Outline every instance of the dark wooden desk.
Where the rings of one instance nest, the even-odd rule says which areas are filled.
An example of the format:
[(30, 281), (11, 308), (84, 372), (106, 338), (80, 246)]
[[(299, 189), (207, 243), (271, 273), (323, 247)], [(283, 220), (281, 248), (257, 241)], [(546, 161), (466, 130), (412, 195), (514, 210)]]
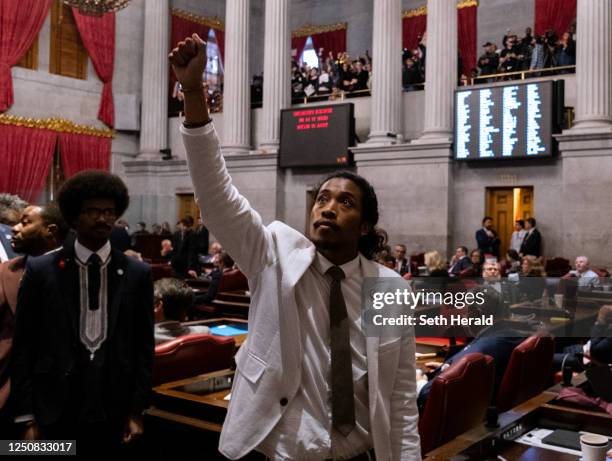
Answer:
[(198, 383), (204, 379), (234, 375), (232, 370), (224, 370), (162, 385), (153, 389), (152, 406), (144, 412), (145, 429), (144, 436), (150, 452), (147, 461), (174, 461), (178, 459), (193, 459), (197, 455), (198, 459), (213, 460), (227, 460), (219, 454), (217, 448), (224, 418), (226, 414), (228, 402), (222, 399), (231, 391), (227, 389), (203, 394), (197, 392)]
[(250, 304), (250, 295), (247, 295), (245, 291), (230, 291), (226, 292), (222, 292), (218, 293), (216, 299), (223, 301), (228, 301), (241, 303), (246, 304)]
[(559, 387), (558, 385), (499, 416), (500, 427), (496, 429), (487, 428), (484, 424), (480, 425), (427, 454), (425, 461), (443, 460), (480, 461), (486, 460), (492, 453), (496, 453), (509, 461), (531, 461), (535, 460), (552, 461), (577, 461), (579, 457), (571, 454), (563, 453), (539, 447), (535, 447), (504, 439), (515, 430), (525, 433), (532, 428), (545, 426), (599, 433), (612, 436), (612, 416), (600, 411), (592, 411), (573, 407), (555, 400)]

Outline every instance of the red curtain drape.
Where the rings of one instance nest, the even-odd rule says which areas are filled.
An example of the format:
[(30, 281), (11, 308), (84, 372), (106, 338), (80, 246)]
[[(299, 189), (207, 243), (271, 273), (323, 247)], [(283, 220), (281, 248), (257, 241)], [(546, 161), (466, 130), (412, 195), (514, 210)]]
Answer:
[(343, 52), (347, 51), (346, 40), (346, 28), (332, 31), (319, 33), (311, 35), (313, 43), (314, 50), (318, 53), (319, 48), (323, 48), (323, 56), (327, 56), (330, 51), (331, 51), (335, 57), (339, 52)]
[(425, 14), (408, 17), (403, 18), (402, 25), (402, 47), (411, 50), (415, 49), (418, 45), (419, 39), (425, 32), (427, 23), (427, 15)]
[[(176, 47), (178, 43), (188, 37), (192, 36), (193, 33), (197, 33), (203, 40), (207, 40), (210, 27), (206, 25), (196, 22), (175, 14), (172, 14), (171, 19), (171, 38), (170, 49)], [(169, 91), (171, 92), (168, 94), (172, 95), (173, 89), (176, 82), (176, 78), (170, 66)]]
[(26, 53), (37, 36), (51, 5), (51, 0), (1, 0), (0, 5), (0, 112), (5, 111), (13, 105), (13, 93), (11, 69)]
[(0, 124), (0, 191), (19, 195), (25, 200), (32, 203), (37, 202), (43, 189), (50, 170), (57, 137), (57, 133), (46, 129), (30, 128), (11, 125)]
[(535, 0), (535, 25), (534, 29), (535, 34), (543, 34), (548, 30), (554, 30), (559, 36), (568, 30), (571, 24), (575, 21), (576, 17), (577, 0)]
[(462, 62), (462, 73), (469, 77), (471, 69), (476, 67), (477, 53), (477, 6), (463, 7), (458, 9), (458, 47)]
[(109, 13), (99, 16), (83, 15), (75, 8), (71, 8), (81, 37), (84, 45), (91, 59), (97, 74), (104, 85), (98, 114), (98, 118), (110, 127), (114, 127), (114, 106), (112, 88), (112, 83), (114, 66), (115, 48), (115, 13)]
[(68, 178), (81, 171), (91, 169), (109, 171), (110, 167), (111, 145), (112, 139), (108, 137), (104, 137), (72, 133), (59, 133), (59, 146), (63, 169), (65, 177)]
[(292, 50), (295, 49), (296, 51), (295, 60), (298, 62), (304, 50), (306, 42), (308, 37), (306, 36), (302, 36), (304, 37), (292, 37), (291, 46)]
[(177, 15), (172, 13), (171, 24), (171, 44), (170, 42), (171, 49), (177, 46), (178, 42), (183, 41), (186, 37), (190, 37), (193, 33), (197, 33), (202, 39), (206, 41), (209, 33), (210, 27)]
[(223, 30), (221, 30), (213, 28), (214, 33), (215, 33), (217, 44), (219, 51), (222, 64), (223, 62), (224, 64), (224, 57), (225, 35)]

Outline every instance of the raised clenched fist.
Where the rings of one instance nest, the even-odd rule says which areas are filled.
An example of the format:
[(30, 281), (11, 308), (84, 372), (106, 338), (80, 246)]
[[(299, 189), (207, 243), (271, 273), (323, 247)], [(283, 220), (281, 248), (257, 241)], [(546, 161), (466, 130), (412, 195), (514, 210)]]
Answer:
[(193, 35), (180, 42), (177, 47), (173, 49), (169, 56), (169, 59), (173, 67), (177, 79), (182, 86), (184, 91), (189, 91), (202, 88), (202, 79), (206, 57), (206, 43), (196, 34)]

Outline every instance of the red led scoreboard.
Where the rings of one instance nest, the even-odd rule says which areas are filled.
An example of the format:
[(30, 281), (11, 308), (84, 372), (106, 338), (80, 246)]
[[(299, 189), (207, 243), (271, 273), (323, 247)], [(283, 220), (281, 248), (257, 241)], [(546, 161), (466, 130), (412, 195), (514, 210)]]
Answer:
[(348, 166), (351, 162), (351, 154), (349, 148), (355, 145), (354, 112), (354, 107), (352, 103), (321, 106), (315, 106), (286, 109), (281, 111), (281, 134), (279, 163), (281, 167)]

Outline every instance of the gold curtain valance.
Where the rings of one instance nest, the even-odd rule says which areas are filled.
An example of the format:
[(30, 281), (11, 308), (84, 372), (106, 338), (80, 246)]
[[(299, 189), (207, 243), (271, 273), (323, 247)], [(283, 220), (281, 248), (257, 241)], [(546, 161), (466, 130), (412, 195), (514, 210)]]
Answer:
[(85, 125), (81, 125), (66, 119), (58, 118), (37, 119), (5, 114), (0, 114), (0, 124), (17, 126), (30, 128), (47, 129), (52, 131), (79, 134), (102, 137), (114, 137), (114, 131), (107, 128), (101, 128)]
[[(424, 5), (417, 8), (406, 10), (402, 13), (402, 18), (407, 18), (419, 16), (427, 14), (427, 7), (428, 6)], [(469, 7), (478, 6), (479, 4), (478, 0), (462, 0), (457, 2), (457, 8), (459, 9)]]
[(405, 18), (415, 17), (425, 15), (427, 14), (427, 7), (424, 5), (417, 8), (412, 9), (404, 11), (402, 15), (404, 19)]
[(478, 6), (478, 0), (464, 0), (459, 2), (458, 1), (457, 8), (459, 9), (469, 7)]
[(200, 24), (208, 26), (215, 29), (223, 31), (224, 29), (224, 23), (217, 17), (200, 16), (195, 14), (178, 9), (172, 9), (172, 14), (181, 18)]
[(330, 32), (340, 30), (347, 29), (348, 26), (346, 22), (340, 23), (325, 25), (317, 25), (307, 24), (302, 26), (298, 29), (292, 32), (291, 36), (294, 38), (298, 37), (302, 37), (309, 36), (315, 34)]

